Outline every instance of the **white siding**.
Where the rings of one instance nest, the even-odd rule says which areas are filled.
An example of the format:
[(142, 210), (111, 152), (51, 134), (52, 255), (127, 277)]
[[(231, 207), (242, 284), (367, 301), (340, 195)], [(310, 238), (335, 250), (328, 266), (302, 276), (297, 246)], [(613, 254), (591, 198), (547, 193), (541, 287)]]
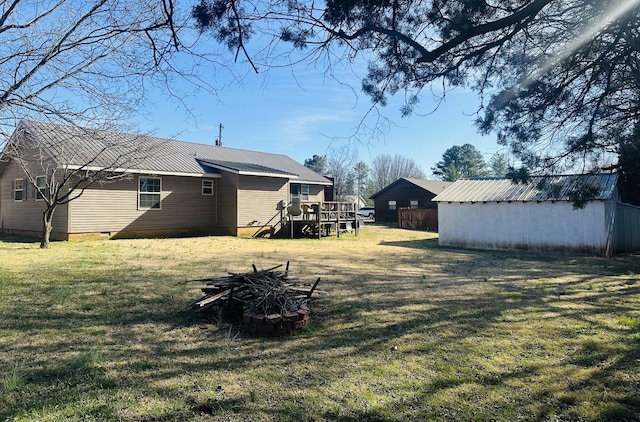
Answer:
[(462, 203), (439, 202), (439, 241), (440, 245), (488, 249), (567, 250), (601, 254), (605, 252), (607, 241), (607, 233), (605, 213), (605, 203), (600, 201), (588, 203), (584, 209), (573, 209), (570, 202), (562, 202)]

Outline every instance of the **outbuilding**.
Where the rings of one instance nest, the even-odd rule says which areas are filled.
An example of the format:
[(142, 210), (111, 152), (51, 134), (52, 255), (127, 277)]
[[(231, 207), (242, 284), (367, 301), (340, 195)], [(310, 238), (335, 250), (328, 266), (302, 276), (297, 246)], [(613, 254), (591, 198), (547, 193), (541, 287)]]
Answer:
[(428, 180), (413, 178), (406, 178), (402, 177), (369, 197), (374, 200), (375, 208), (375, 216), (376, 222), (398, 222), (398, 212), (401, 208), (420, 209), (437, 209), (437, 203), (433, 202), (434, 197), (445, 190), (452, 182)]
[[(640, 208), (619, 202), (616, 174), (594, 174), (590, 175), (568, 175), (531, 178), (528, 183), (515, 183), (509, 178), (460, 179), (433, 199), (438, 203), (439, 215), (439, 245), (471, 248), (577, 252), (598, 255), (609, 255), (615, 252), (637, 250), (640, 245)], [(575, 193), (586, 187), (591, 191), (590, 200), (578, 207), (575, 202)]]

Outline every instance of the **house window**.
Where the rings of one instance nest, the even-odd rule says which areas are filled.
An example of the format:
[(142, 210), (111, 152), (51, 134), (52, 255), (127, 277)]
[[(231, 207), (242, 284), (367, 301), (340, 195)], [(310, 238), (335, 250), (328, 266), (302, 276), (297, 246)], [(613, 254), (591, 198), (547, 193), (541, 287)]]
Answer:
[(392, 200), (388, 201), (389, 210), (396, 210), (396, 202), (395, 200), (391, 201)]
[(13, 188), (14, 196), (14, 201), (23, 201), (24, 199), (24, 179), (15, 179), (13, 184), (14, 190)]
[(213, 180), (202, 180), (202, 195), (213, 195)]
[(291, 184), (290, 191), (292, 201), (294, 198), (298, 198), (302, 201), (308, 201), (309, 199), (309, 186), (307, 185)]
[(410, 200), (410, 208), (413, 209), (417, 209), (419, 208), (419, 204), (418, 200)]
[(139, 198), (138, 209), (160, 209), (161, 187), (161, 179), (159, 178), (139, 177)]
[(35, 195), (36, 197), (36, 201), (40, 201), (44, 200), (43, 193), (48, 196), (47, 181), (47, 180), (46, 176), (38, 176), (36, 179), (36, 185), (37, 187)]

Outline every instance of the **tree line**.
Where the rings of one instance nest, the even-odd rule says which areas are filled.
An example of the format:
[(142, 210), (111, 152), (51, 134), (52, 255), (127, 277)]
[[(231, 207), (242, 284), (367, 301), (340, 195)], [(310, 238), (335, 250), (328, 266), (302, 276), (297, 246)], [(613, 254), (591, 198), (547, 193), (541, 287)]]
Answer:
[[(334, 147), (327, 154), (321, 155), (316, 154), (304, 161), (304, 165), (319, 174), (331, 177), (334, 183), (334, 196), (338, 199), (344, 199), (348, 194), (366, 199), (375, 193), (383, 189), (400, 178), (410, 178), (427, 179), (425, 173), (413, 159), (399, 155), (383, 154), (374, 157), (370, 164), (359, 159), (357, 152), (346, 145), (339, 147)], [(446, 150), (441, 159), (431, 170), (434, 177), (440, 180), (452, 182), (461, 178), (485, 177), (492, 176), (503, 177), (507, 175), (510, 168), (508, 156), (504, 153), (496, 153), (487, 162), (479, 150), (471, 144), (465, 144), (461, 146), (456, 145)]]

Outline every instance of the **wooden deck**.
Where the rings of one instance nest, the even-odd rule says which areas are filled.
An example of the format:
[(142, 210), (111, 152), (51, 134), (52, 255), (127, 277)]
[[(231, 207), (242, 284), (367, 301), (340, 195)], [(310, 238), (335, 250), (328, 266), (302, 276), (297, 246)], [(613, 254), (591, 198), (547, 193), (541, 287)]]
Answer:
[(300, 202), (300, 214), (297, 214), (297, 210), (291, 208), (291, 205), (283, 216), (287, 221), (286, 222), (291, 238), (298, 237), (315, 237), (320, 238), (324, 236), (329, 236), (335, 233), (339, 237), (341, 232), (350, 231), (354, 231), (358, 236), (359, 228), (359, 220), (355, 203), (330, 201), (332, 202)]

